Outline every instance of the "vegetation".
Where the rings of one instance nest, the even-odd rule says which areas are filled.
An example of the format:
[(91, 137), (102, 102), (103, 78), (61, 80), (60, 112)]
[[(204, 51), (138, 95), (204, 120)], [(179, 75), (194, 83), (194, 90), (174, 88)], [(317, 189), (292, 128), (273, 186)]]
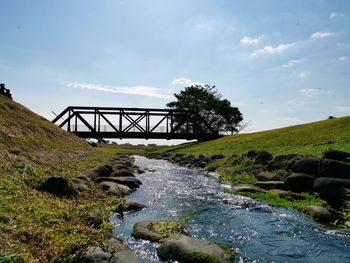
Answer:
[[(297, 198), (291, 193), (287, 195), (282, 198), (278, 194), (273, 192), (274, 191), (270, 191), (266, 193), (255, 193), (241, 192), (238, 194), (245, 196), (250, 197), (256, 200), (267, 203), (269, 205), (273, 206), (289, 208), (293, 208), (299, 210), (305, 206), (312, 205), (319, 205), (321, 206), (326, 204), (326, 202), (315, 195), (308, 193), (302, 193), (300, 197)], [(232, 190), (224, 190), (228, 193), (232, 193)]]
[[(216, 131), (228, 131), (232, 133), (238, 131), (240, 123), (243, 119), (242, 115), (237, 107), (232, 107), (230, 102), (226, 99), (222, 99), (222, 96), (215, 90), (215, 86), (210, 87), (209, 85), (202, 86), (200, 85), (194, 85), (186, 88), (178, 94), (174, 94), (177, 100), (166, 104), (169, 108), (181, 110), (193, 110), (199, 113), (200, 116), (204, 117), (208, 124)], [(175, 116), (175, 121), (182, 124), (182, 120)], [(200, 128), (205, 132), (208, 128), (204, 126), (204, 125)]]
[(123, 200), (115, 198), (96, 188), (92, 188), (85, 192), (81, 192), (74, 198), (68, 198), (58, 197), (38, 190), (40, 183), (52, 176), (60, 176), (70, 178), (77, 176), (84, 170), (102, 164), (108, 164), (111, 158), (120, 153), (136, 153), (137, 150), (129, 149), (92, 147), (76, 136), (66, 132), (17, 103), (0, 95), (0, 262), (78, 262), (84, 249), (89, 245), (99, 243), (110, 237), (112, 233), (111, 225), (108, 220), (111, 212), (118, 208)]
[(169, 152), (190, 154), (198, 156), (202, 154), (210, 155), (219, 154), (224, 154), (227, 156), (234, 154), (242, 154), (254, 149), (270, 151), (273, 155), (295, 153), (306, 155), (321, 156), (324, 151), (332, 149), (341, 150), (350, 152), (350, 116), (346, 117), (332, 119), (306, 124), (266, 131), (248, 134), (238, 134), (231, 136), (225, 136), (216, 140), (204, 142), (194, 143), (193, 142), (182, 145), (165, 148), (157, 151), (160, 152), (169, 151)]

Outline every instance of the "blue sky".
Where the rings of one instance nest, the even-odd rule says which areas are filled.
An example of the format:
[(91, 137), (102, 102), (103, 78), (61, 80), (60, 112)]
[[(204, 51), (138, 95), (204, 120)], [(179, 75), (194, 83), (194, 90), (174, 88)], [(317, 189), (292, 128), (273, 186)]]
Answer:
[(18, 0), (0, 0), (0, 82), (4, 82), (11, 90), (15, 99), (37, 113), (49, 119), (54, 117), (51, 111), (59, 112), (69, 105), (136, 107), (163, 107), (173, 99), (172, 94), (193, 83), (216, 85), (218, 91), (234, 105), (239, 107), (249, 125), (247, 131), (251, 132), (324, 119), (330, 115), (341, 116), (350, 115), (350, 2), (343, 0), (288, 0), (284, 1), (272, 0), (239, 1), (227, 0), (214, 1), (210, 0), (120, 0), (38, 0), (34, 1)]

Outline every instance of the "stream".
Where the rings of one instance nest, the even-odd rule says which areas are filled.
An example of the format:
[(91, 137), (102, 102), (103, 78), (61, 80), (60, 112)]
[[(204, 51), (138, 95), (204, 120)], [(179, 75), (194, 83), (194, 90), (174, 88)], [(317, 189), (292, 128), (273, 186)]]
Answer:
[(156, 244), (143, 240), (138, 240), (131, 237), (132, 227), (136, 222), (144, 220), (167, 220), (188, 218), (186, 226), (191, 236), (225, 244), (235, 248), (239, 253), (232, 262), (345, 262), (350, 262), (350, 235), (340, 234), (291, 209), (271, 207), (248, 198), (224, 193), (224, 187), (218, 183), (216, 176), (202, 171), (188, 169), (163, 160), (149, 159), (135, 155), (135, 164), (147, 172), (136, 176), (144, 183), (140, 188), (129, 196), (129, 199), (148, 205), (149, 206), (141, 211), (128, 213), (123, 218), (117, 215), (111, 216), (111, 221), (115, 226), (113, 235), (122, 237), (127, 245), (131, 247), (142, 262), (163, 262), (158, 257), (156, 251)]

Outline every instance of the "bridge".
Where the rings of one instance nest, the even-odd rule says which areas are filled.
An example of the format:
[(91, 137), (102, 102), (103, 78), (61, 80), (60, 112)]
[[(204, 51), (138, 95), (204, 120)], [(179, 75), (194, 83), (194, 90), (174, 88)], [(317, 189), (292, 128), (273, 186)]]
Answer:
[(104, 107), (93, 107), (69, 106), (52, 121), (60, 127), (82, 138), (110, 138), (115, 138), (119, 139), (128, 138), (157, 139), (182, 139), (191, 140), (195, 139), (202, 140), (208, 140), (218, 138), (220, 133), (212, 128), (204, 118), (195, 111), (187, 110), (160, 109), (142, 108), (126, 108)]

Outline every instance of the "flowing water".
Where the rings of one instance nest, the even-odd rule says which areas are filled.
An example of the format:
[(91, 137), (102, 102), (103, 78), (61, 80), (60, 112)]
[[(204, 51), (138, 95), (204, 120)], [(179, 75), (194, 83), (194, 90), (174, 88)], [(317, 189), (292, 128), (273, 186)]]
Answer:
[(135, 164), (147, 172), (138, 176), (144, 184), (138, 190), (129, 196), (130, 199), (148, 205), (148, 208), (138, 212), (129, 213), (122, 218), (116, 215), (112, 216), (111, 221), (115, 224), (114, 235), (123, 237), (126, 243), (135, 251), (141, 262), (163, 262), (157, 257), (156, 244), (143, 240), (137, 240), (131, 237), (132, 228), (135, 223), (142, 220), (158, 220), (181, 219), (189, 217), (186, 226), (192, 236), (226, 244), (236, 248), (239, 254), (232, 262), (350, 262), (350, 236), (332, 231), (305, 216), (290, 209), (276, 208), (259, 203), (247, 198), (223, 193), (223, 186), (217, 182), (217, 177), (201, 171), (187, 169), (162, 160), (157, 160), (136, 156)]

